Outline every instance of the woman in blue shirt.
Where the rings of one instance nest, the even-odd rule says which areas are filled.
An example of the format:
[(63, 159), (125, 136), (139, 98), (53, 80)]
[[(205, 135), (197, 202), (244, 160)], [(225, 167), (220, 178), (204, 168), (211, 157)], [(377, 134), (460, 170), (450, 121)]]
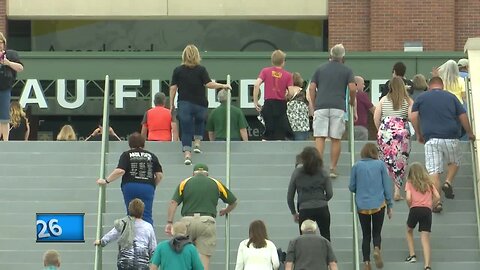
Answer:
[(388, 217), (392, 218), (392, 181), (388, 174), (385, 163), (378, 159), (378, 150), (376, 145), (372, 143), (368, 143), (361, 149), (361, 160), (356, 163), (352, 168), (350, 184), (349, 187), (350, 191), (356, 194), (356, 204), (363, 235), (362, 246), (363, 259), (365, 264), (365, 269), (370, 270), (370, 243), (373, 236), (374, 254), (374, 259), (377, 268), (383, 268), (383, 261), (381, 255), (381, 233), (386, 207)]

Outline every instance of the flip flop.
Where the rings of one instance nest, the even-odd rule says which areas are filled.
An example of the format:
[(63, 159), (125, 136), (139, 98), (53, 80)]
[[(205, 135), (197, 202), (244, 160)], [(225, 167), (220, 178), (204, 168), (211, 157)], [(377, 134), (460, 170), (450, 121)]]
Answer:
[(443, 209), (443, 207), (442, 203), (438, 203), (433, 209), (432, 212), (435, 213), (441, 213)]
[(443, 192), (445, 193), (445, 197), (448, 199), (454, 199), (455, 195), (454, 196), (452, 185), (449, 183), (447, 182), (446, 181), (442, 187)]

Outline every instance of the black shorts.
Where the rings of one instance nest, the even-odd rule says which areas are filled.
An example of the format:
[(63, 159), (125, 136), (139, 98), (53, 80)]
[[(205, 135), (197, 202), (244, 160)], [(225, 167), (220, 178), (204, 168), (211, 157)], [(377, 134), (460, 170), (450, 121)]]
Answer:
[(430, 208), (426, 207), (412, 207), (414, 208), (410, 208), (410, 209), (407, 221), (407, 226), (412, 229), (416, 227), (417, 223), (419, 223), (419, 227), (418, 231), (420, 232), (424, 231), (427, 232), (431, 232), (432, 218), (432, 211)]

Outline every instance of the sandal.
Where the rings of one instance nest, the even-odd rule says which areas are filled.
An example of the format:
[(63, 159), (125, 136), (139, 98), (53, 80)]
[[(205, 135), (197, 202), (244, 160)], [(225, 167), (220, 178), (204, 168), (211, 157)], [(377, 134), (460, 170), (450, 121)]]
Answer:
[(423, 269), (426, 270), (430, 270), (433, 269), (429, 266), (427, 266)]
[(435, 213), (441, 213), (443, 209), (443, 207), (442, 203), (438, 203), (433, 209), (432, 212)]
[(452, 185), (449, 183), (447, 182), (446, 181), (442, 187), (443, 192), (445, 193), (445, 197), (448, 199), (454, 199), (455, 195), (454, 196)]

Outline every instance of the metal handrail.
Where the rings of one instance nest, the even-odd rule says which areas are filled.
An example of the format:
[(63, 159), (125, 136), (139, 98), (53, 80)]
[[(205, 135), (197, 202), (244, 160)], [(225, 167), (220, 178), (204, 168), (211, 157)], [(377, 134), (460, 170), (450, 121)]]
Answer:
[[(476, 142), (470, 142), (471, 158), (472, 162), (473, 175), (474, 192), (475, 202), (476, 218), (479, 247), (480, 249), (480, 203), (479, 184), (477, 176), (477, 157), (476, 153), (477, 151)], [(467, 114), (473, 130), (475, 130), (475, 122), (473, 116), (473, 98), (472, 91), (469, 79), (467, 77), (465, 80), (465, 89), (467, 94), (466, 96), (466, 100), (468, 107)]]
[[(100, 165), (99, 178), (105, 179), (106, 159), (108, 138), (109, 134), (108, 130), (109, 124), (109, 77), (108, 74), (105, 78), (105, 89), (104, 93), (103, 116), (103, 120), (102, 122), (103, 128), (101, 146), (101, 154)], [(103, 223), (103, 214), (105, 211), (106, 195), (106, 185), (99, 185), (98, 196), (97, 222), (96, 235), (96, 239), (101, 239), (103, 231), (102, 225)], [(100, 245), (96, 245), (95, 252), (94, 270), (102, 270), (102, 249)]]
[[(358, 239), (359, 234), (358, 229), (358, 214), (356, 210), (355, 193), (351, 192), (351, 197), (352, 218), (353, 224), (353, 238), (352, 242), (353, 246), (353, 255), (354, 259), (353, 262), (355, 270), (360, 270), (359, 244)], [(354, 128), (354, 108), (351, 104), (348, 109), (350, 109), (348, 125), (349, 127), (349, 143), (350, 161), (352, 168), (355, 163), (355, 151)]]
[[(226, 185), (229, 190), (230, 188), (230, 166), (231, 162), (230, 157), (231, 148), (230, 150), (231, 142), (231, 121), (230, 117), (231, 113), (231, 91), (227, 89), (227, 95), (226, 114), (227, 112), (226, 121), (226, 178)], [(225, 270), (229, 270), (230, 258), (230, 219), (228, 214), (226, 214), (225, 225)], [(230, 84), (230, 75), (227, 75), (227, 84), (231, 85)]]

